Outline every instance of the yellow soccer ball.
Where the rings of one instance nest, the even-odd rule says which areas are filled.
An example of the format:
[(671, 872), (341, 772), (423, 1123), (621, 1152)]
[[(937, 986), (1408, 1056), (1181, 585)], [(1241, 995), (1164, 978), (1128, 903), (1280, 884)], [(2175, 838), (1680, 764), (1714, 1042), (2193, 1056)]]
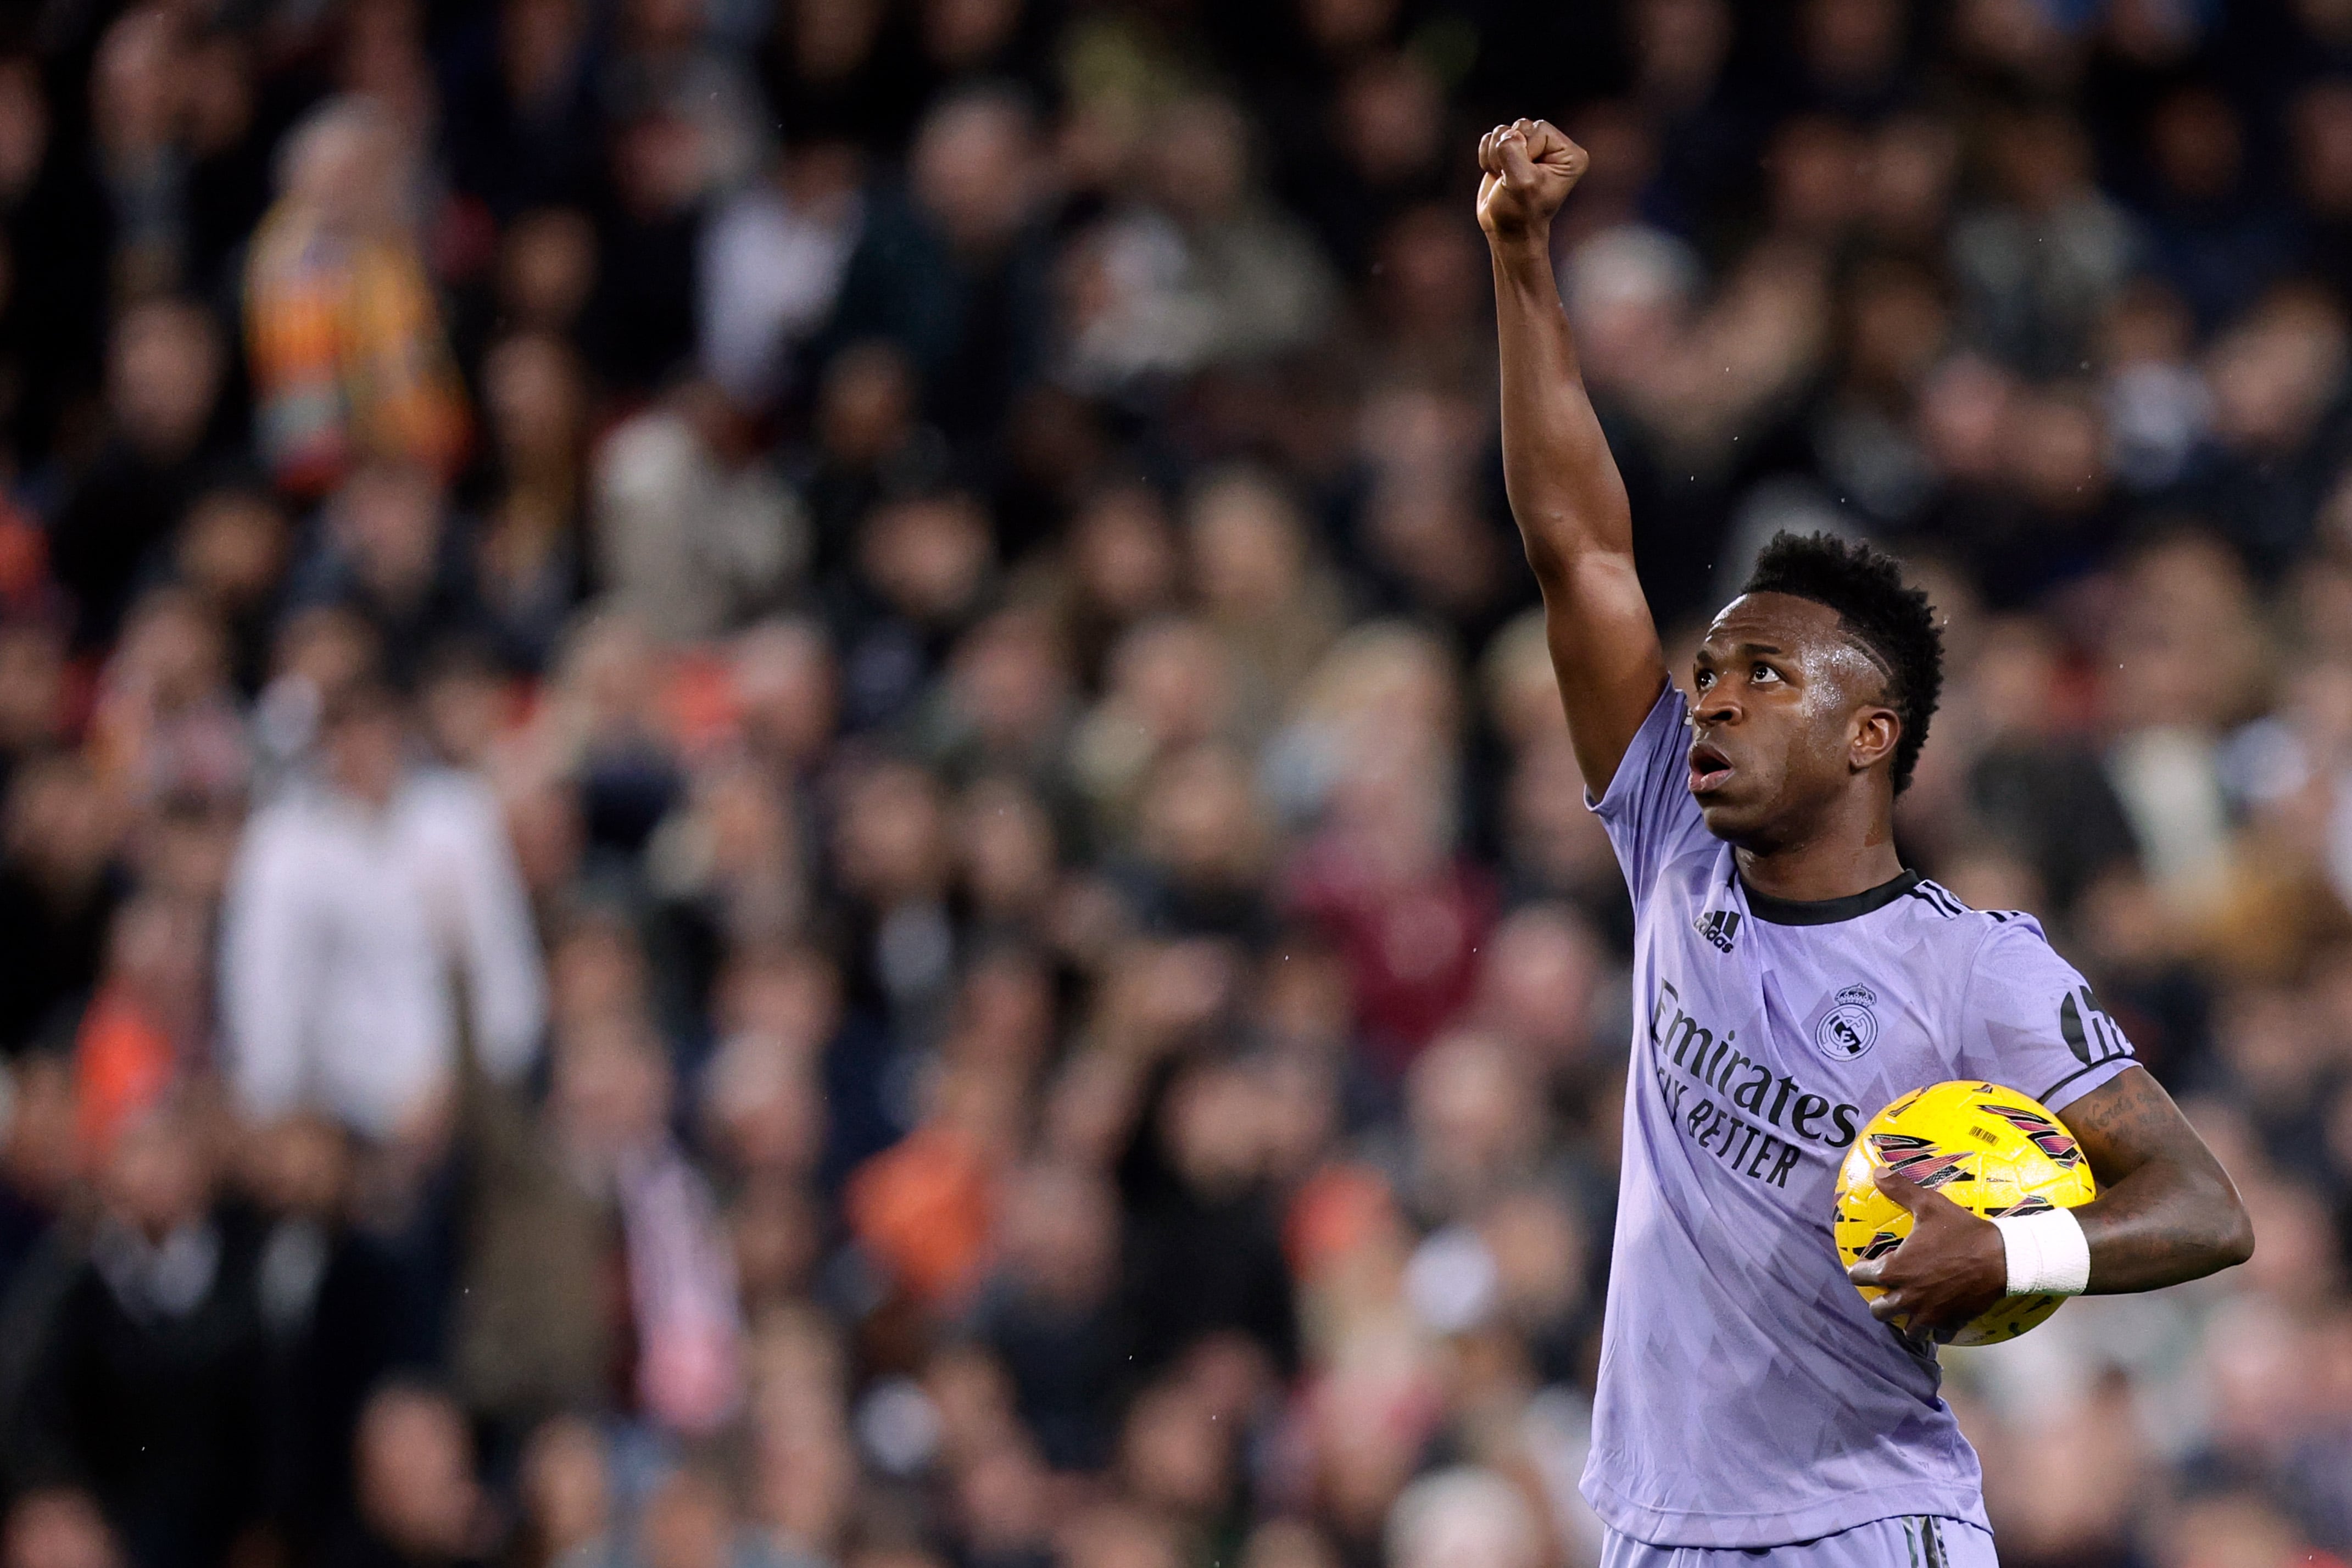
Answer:
[[(1847, 1266), (1893, 1251), (1913, 1227), (1911, 1215), (1879, 1191), (1871, 1176), (1874, 1167), (1894, 1167), (1984, 1218), (1992, 1218), (2085, 1204), (2096, 1195), (2091, 1167), (2072, 1134), (2053, 1113), (2022, 1092), (1990, 1082), (1954, 1081), (1920, 1089), (1886, 1106), (1863, 1128), (1838, 1170), (1832, 1232), (1840, 1259)], [(1966, 1346), (2011, 1340), (2044, 1322), (2064, 1300), (2054, 1294), (2008, 1296), (1960, 1331), (1950, 1342)], [(1866, 1301), (1884, 1293), (1872, 1287), (1857, 1287)]]

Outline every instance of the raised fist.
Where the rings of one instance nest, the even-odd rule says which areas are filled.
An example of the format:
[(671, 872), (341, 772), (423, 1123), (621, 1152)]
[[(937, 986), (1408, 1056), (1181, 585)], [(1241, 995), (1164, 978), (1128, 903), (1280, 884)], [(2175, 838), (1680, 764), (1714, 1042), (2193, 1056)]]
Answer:
[(1551, 218), (1590, 165), (1590, 154), (1547, 120), (1522, 119), (1486, 133), (1478, 147), (1482, 175), (1476, 211), (1482, 227), (1492, 240), (1516, 240), (1544, 234)]

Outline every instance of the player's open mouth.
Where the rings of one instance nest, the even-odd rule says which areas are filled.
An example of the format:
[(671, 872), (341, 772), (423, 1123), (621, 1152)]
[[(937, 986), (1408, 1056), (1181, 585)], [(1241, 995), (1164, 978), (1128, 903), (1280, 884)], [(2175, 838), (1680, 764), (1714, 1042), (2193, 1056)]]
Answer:
[(1729, 760), (1717, 748), (1706, 742), (1694, 743), (1688, 751), (1689, 789), (1693, 795), (1705, 795), (1720, 788), (1730, 777), (1733, 770)]

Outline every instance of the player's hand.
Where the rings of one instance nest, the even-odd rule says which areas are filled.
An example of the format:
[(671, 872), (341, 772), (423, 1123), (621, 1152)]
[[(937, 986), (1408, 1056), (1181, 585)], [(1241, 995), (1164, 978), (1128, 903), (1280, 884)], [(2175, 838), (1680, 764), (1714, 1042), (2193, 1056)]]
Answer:
[(1491, 131), (1480, 140), (1479, 159), (1482, 176), (1477, 201), (1478, 222), (1492, 241), (1520, 241), (1545, 234), (1554, 214), (1590, 165), (1590, 154), (1546, 120), (1523, 119)]
[(1884, 1257), (1853, 1264), (1847, 1271), (1854, 1284), (1879, 1288), (1885, 1292), (1869, 1304), (1878, 1320), (1895, 1323), (1912, 1338), (1945, 1341), (2006, 1296), (2008, 1278), (2005, 1247), (1998, 1228), (1899, 1172), (1879, 1166), (1874, 1171), (1878, 1189), (1913, 1216), (1913, 1229), (1901, 1244)]

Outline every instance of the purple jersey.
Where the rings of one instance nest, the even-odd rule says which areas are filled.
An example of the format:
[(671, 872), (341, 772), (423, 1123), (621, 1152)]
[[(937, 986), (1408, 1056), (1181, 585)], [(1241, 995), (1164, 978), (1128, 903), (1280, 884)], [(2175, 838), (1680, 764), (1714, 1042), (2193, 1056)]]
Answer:
[(2029, 915), (1972, 910), (1916, 873), (1851, 898), (1803, 904), (1748, 893), (1686, 789), (1686, 705), (1670, 685), (1648, 716), (1598, 806), (1636, 905), (1635, 1027), (1625, 1106), (1622, 1176), (1586, 1496), (1608, 1525), (1645, 1543), (1712, 1547), (1770, 1546), (1811, 1540), (1896, 1515), (1940, 1515), (1985, 1525), (1978, 1462), (1940, 1395), (1937, 1364), (1872, 1318), (1834, 1253), (1831, 1228), (1834, 1171), (1863, 1124), (1902, 1093), (1940, 1081), (1983, 1078), (2025, 1091), (2056, 1111), (2132, 1065), (2131, 1046)]

